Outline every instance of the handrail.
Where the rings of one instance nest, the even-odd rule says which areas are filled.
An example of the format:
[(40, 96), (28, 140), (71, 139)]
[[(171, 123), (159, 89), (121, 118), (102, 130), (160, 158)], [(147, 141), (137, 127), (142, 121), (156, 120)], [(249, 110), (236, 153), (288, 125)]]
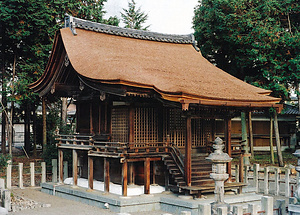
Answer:
[(177, 145), (176, 145), (172, 143), (169, 146), (169, 148), (172, 150), (169, 150), (172, 157), (177, 166), (180, 171), (183, 176), (184, 174), (184, 167), (183, 156), (179, 149), (178, 149)]

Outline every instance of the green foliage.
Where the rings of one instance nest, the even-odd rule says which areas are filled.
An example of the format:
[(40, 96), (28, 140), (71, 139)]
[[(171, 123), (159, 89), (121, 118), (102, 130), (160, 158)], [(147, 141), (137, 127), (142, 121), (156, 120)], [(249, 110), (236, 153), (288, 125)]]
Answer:
[(142, 25), (146, 22), (148, 18), (148, 14), (145, 14), (145, 12), (141, 11), (141, 8), (136, 8), (136, 4), (134, 0), (131, 0), (131, 2), (128, 2), (128, 9), (125, 9), (123, 8), (124, 13), (121, 12), (122, 21), (126, 24), (125, 27), (125, 28), (138, 29), (146, 30), (150, 27), (149, 26), (143, 27)]
[[(88, 0), (84, 1), (72, 0), (1, 0), (0, 3), (0, 61), (2, 76), (2, 83), (6, 86), (1, 95), (8, 97), (8, 101), (18, 102), (20, 107), (24, 107), (29, 102), (39, 105), (40, 99), (36, 94), (29, 90), (28, 85), (37, 80), (41, 76), (45, 69), (52, 46), (55, 33), (63, 24), (65, 13), (81, 18), (93, 21), (107, 23), (105, 24), (119, 25), (119, 20), (115, 17), (111, 17), (107, 20), (103, 18), (104, 12), (103, 5), (107, 0)], [(53, 137), (53, 133), (51, 129), (47, 130), (50, 142), (52, 145)], [(15, 63), (16, 74), (13, 80), (12, 69)], [(24, 111), (19, 109), (20, 117)], [(52, 118), (51, 114), (48, 118)]]
[(0, 156), (0, 172), (4, 172), (6, 167), (7, 167), (8, 163), (7, 163), (10, 159), (11, 161), (11, 156), (9, 154), (5, 154), (1, 153)]
[(254, 0), (203, 0), (195, 9), (195, 15), (193, 21), (195, 31), (195, 35), (203, 55), (217, 66), (239, 78), (260, 87), (272, 90), (274, 95), (287, 100), (289, 84), (296, 86), (300, 79), (300, 24), (300, 6), (297, 0), (268, 0), (264, 1)]

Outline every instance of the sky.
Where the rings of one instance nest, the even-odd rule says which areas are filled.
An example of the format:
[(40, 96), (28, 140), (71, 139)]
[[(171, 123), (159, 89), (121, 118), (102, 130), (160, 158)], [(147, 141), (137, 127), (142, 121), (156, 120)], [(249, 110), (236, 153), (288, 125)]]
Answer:
[[(170, 34), (189, 34), (194, 32), (192, 28), (192, 21), (194, 14), (194, 7), (198, 4), (198, 0), (135, 0), (137, 6), (141, 7), (141, 11), (143, 11), (148, 14), (148, 20), (144, 26), (150, 25), (149, 30), (156, 32)], [(103, 5), (107, 13), (104, 18), (117, 15), (116, 16), (121, 19), (120, 12), (124, 11), (121, 8), (128, 8), (128, 0), (109, 0)], [(124, 23), (120, 23), (120, 27), (124, 27)]]

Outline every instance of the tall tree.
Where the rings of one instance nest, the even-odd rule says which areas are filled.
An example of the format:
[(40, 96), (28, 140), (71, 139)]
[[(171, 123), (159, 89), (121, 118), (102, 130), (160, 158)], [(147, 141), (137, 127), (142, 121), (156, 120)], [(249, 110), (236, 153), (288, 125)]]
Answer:
[(144, 13), (146, 12), (141, 11), (141, 7), (137, 8), (136, 6), (136, 2), (133, 0), (130, 1), (132, 2), (128, 2), (128, 9), (123, 8), (123, 13), (121, 12), (122, 21), (125, 23), (125, 28), (137, 29), (146, 30), (150, 27), (149, 25), (145, 27), (143, 27), (143, 24), (147, 21), (148, 17), (148, 14)]
[[(28, 85), (39, 78), (44, 70), (51, 50), (52, 44), (56, 30), (63, 26), (64, 14), (68, 13), (77, 17), (99, 22), (118, 25), (118, 20), (115, 16), (107, 20), (103, 19), (104, 10), (103, 9), (103, 4), (107, 0), (86, 0), (88, 1), (66, 0), (0, 0), (0, 7), (1, 33), (1, 53), (2, 77), (6, 77), (1, 83), (8, 83), (6, 89), (2, 89), (9, 95), (8, 99), (11, 103), (16, 102), (20, 104), (24, 109), (26, 117), (26, 122), (30, 123), (31, 107), (37, 107), (33, 104), (40, 98), (28, 89)], [(30, 149), (30, 138), (26, 137), (25, 149)], [(13, 68), (15, 68), (15, 76), (13, 80)], [(6, 85), (2, 84), (3, 88)]]
[(287, 100), (289, 84), (296, 86), (300, 79), (300, 25), (300, 6), (297, 0), (268, 0), (264, 1), (256, 0), (203, 0), (195, 9), (195, 15), (193, 21), (195, 32), (195, 36), (203, 55), (209, 60), (219, 67), (241, 79), (261, 87), (272, 90), (274, 95)]

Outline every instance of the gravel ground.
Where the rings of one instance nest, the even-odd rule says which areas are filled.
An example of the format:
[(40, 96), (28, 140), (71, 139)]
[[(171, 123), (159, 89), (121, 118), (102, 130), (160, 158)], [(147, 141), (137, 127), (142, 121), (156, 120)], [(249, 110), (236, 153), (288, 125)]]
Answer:
[[(44, 204), (51, 204), (51, 207), (43, 207), (23, 210), (18, 212), (11, 212), (8, 214), (25, 215), (64, 215), (68, 214), (85, 215), (100, 215), (98, 214), (105, 215), (120, 215), (122, 213), (116, 213), (105, 209), (101, 209), (96, 207), (87, 205), (82, 203), (65, 199), (40, 192), (40, 188), (27, 188), (23, 189), (13, 189), (12, 192), (15, 195), (21, 196), (27, 199), (33, 200), (39, 203)], [(145, 212), (149, 215), (162, 215), (168, 213), (161, 211), (157, 211), (153, 212)], [(142, 213), (140, 212), (136, 213), (129, 213), (132, 215), (139, 215)], [(126, 215), (123, 213), (122, 215)]]

